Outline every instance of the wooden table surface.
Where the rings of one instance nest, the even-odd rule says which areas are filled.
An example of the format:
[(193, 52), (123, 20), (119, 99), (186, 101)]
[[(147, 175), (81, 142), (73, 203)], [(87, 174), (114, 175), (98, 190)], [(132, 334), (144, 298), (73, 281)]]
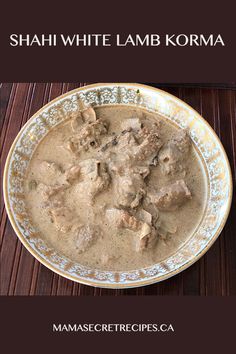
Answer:
[[(210, 250), (196, 263), (183, 272), (170, 279), (160, 283), (135, 289), (119, 290), (114, 290), (95, 288), (79, 284), (65, 279), (49, 270), (38, 262), (22, 245), (15, 234), (8, 219), (4, 205), (1, 187), (1, 238), (0, 283), (2, 295), (92, 295), (96, 296), (109, 295), (236, 295), (236, 218), (235, 209), (236, 203), (235, 192), (230, 215), (222, 233)], [(85, 85), (87, 83), (22, 83), (18, 84), (4, 83), (1, 87), (1, 172), (2, 175), (6, 157), (12, 143), (19, 130), (32, 115), (45, 104), (59, 95), (77, 87)], [(196, 85), (184, 85), (177, 87), (173, 85), (154, 85), (158, 87), (163, 87), (167, 91), (182, 99), (198, 111), (212, 126), (223, 143), (231, 165), (232, 170), (234, 187), (236, 179), (236, 91), (232, 88), (212, 88), (200, 87)]]

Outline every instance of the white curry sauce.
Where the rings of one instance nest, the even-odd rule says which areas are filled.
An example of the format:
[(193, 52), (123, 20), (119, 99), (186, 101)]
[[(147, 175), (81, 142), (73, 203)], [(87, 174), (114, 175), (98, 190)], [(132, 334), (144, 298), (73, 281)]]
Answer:
[(33, 220), (47, 244), (70, 259), (83, 265), (98, 269), (117, 270), (129, 270), (150, 266), (173, 254), (192, 234), (198, 225), (203, 215), (206, 198), (206, 186), (205, 175), (201, 160), (193, 147), (187, 131), (179, 129), (166, 119), (141, 109), (117, 105), (85, 109), (51, 130), (41, 142), (34, 153), (29, 166), (25, 186), (27, 206)]

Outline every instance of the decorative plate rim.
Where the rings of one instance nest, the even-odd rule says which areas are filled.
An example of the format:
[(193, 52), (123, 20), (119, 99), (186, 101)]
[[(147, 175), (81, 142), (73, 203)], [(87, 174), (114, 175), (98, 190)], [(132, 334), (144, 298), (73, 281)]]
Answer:
[[(14, 140), (8, 153), (4, 168), (3, 183), (3, 195), (7, 213), (12, 226), (18, 238), (26, 248), (38, 261), (51, 270), (60, 275), (68, 279), (84, 284), (96, 287), (107, 288), (130, 288), (153, 284), (169, 278), (181, 272), (189, 267), (202, 257), (206, 253), (216, 240), (220, 234), (225, 224), (229, 214), (231, 206), (233, 190), (232, 174), (227, 155), (220, 140), (211, 126), (199, 113), (186, 103), (175, 96), (163, 90), (142, 84), (134, 83), (96, 83), (77, 88), (57, 97), (38, 110), (26, 123), (21, 129)], [(148, 90), (158, 93), (174, 101), (178, 102), (181, 106), (186, 108), (192, 112), (208, 129), (214, 137), (223, 155), (229, 179), (229, 187), (228, 198), (226, 203), (226, 207), (221, 222), (216, 231), (203, 249), (188, 262), (164, 275), (157, 275), (145, 280), (140, 279), (135, 281), (117, 282), (104, 282), (103, 280), (97, 281), (81, 277), (66, 273), (55, 266), (37, 252), (28, 242), (20, 230), (16, 222), (10, 206), (9, 198), (8, 181), (10, 162), (15, 148), (24, 131), (29, 127), (33, 120), (51, 106), (57, 102), (62, 100), (68, 96), (92, 89), (100, 88), (103, 87), (124, 87), (128, 89), (133, 89), (137, 90), (141, 89)]]

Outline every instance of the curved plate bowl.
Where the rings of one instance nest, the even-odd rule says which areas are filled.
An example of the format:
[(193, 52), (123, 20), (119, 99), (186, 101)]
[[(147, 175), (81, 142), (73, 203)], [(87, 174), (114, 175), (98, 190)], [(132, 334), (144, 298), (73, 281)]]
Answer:
[[(163, 91), (148, 86), (136, 84), (95, 84), (76, 89), (57, 98), (38, 111), (25, 125), (19, 133), (12, 146), (6, 162), (4, 174), (4, 196), (7, 212), (12, 225), (20, 240), (33, 256), (46, 266), (55, 272), (69, 279), (90, 285), (102, 287), (119, 288), (142, 286), (163, 280), (172, 276), (187, 268), (196, 261), (209, 249), (220, 233), (226, 221), (230, 207), (232, 195), (232, 178), (227, 156), (218, 138), (210, 126), (199, 114), (186, 104), (177, 98)], [(167, 118), (182, 128), (188, 128), (193, 142), (203, 162), (207, 176), (208, 183), (208, 195), (205, 213), (197, 229), (185, 244), (167, 259), (150, 267), (126, 272), (104, 271), (89, 268), (73, 262), (49, 247), (41, 237), (39, 232), (32, 223), (26, 210), (23, 184), (26, 171), (33, 153), (38, 144), (51, 129), (66, 119), (74, 112), (80, 108), (81, 102), (87, 105), (99, 106), (104, 105), (130, 105), (144, 108), (150, 111), (155, 112)]]

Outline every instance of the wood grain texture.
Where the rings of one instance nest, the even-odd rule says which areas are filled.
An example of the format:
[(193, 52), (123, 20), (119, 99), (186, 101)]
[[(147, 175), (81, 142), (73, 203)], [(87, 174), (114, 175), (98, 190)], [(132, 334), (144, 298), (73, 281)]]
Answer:
[[(236, 197), (234, 192), (232, 208), (227, 222), (220, 236), (205, 256), (185, 271), (166, 281), (148, 286), (134, 289), (116, 290), (95, 288), (72, 282), (52, 272), (38, 262), (22, 245), (16, 236), (6, 215), (1, 188), (1, 218), (0, 241), (1, 252), (0, 265), (0, 279), (1, 295), (62, 295), (83, 296), (90, 295), (94, 296), (111, 295), (204, 295), (236, 295), (236, 228), (235, 207)], [(60, 95), (77, 87), (85, 85), (87, 83), (4, 83), (1, 87), (0, 123), (1, 131), (1, 179), (6, 158), (12, 142), (21, 128), (32, 115), (46, 103)], [(188, 103), (206, 119), (220, 138), (228, 155), (232, 170), (234, 187), (236, 183), (236, 93), (235, 88), (221, 84), (216, 88), (192, 84), (186, 85), (169, 85), (165, 84), (164, 89)], [(152, 84), (157, 87), (164, 87), (162, 85)]]

